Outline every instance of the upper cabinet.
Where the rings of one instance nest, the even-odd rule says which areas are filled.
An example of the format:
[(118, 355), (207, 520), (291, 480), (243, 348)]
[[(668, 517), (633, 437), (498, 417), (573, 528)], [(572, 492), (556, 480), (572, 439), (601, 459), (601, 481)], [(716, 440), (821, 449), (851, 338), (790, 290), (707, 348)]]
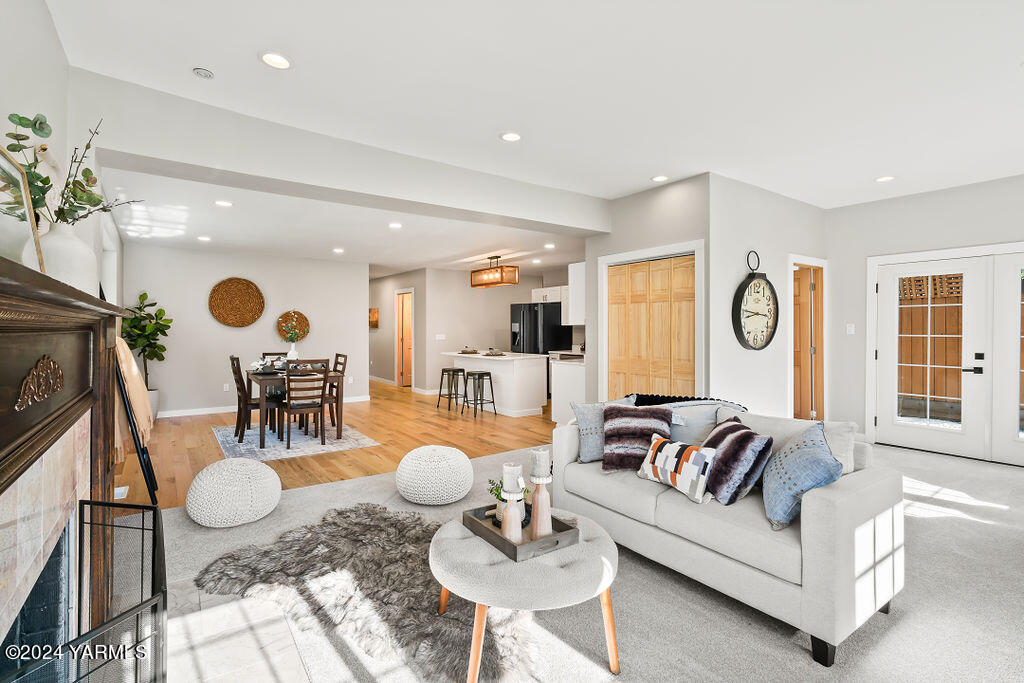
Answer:
[(581, 262), (568, 265), (568, 286), (562, 288), (565, 292), (562, 298), (562, 324), (567, 325), (585, 325), (586, 303), (586, 262)]
[(532, 290), (532, 303), (543, 303), (558, 302), (562, 301), (562, 287), (556, 286), (551, 287), (537, 288)]

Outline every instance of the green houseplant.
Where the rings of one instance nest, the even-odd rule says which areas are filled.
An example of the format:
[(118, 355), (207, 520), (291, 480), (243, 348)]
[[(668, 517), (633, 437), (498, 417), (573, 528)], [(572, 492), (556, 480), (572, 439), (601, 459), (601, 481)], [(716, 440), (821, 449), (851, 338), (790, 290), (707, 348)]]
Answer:
[(130, 349), (137, 353), (142, 360), (144, 380), (150, 395), (150, 403), (154, 418), (157, 412), (159, 397), (158, 390), (151, 387), (148, 371), (148, 361), (164, 361), (166, 348), (161, 342), (161, 337), (165, 337), (173, 321), (172, 317), (167, 319), (165, 310), (149, 299), (148, 293), (142, 292), (139, 296), (137, 305), (127, 309), (133, 315), (122, 320), (122, 336)]
[[(502, 484), (501, 480), (489, 479), (487, 491), (499, 501), (496, 511), (496, 517), (500, 524), (502, 518), (502, 514), (505, 500), (501, 494), (502, 488)], [(525, 498), (530, 492), (530, 488), (524, 487), (523, 492), (524, 498), (519, 501), (520, 513), (521, 519), (526, 520)]]

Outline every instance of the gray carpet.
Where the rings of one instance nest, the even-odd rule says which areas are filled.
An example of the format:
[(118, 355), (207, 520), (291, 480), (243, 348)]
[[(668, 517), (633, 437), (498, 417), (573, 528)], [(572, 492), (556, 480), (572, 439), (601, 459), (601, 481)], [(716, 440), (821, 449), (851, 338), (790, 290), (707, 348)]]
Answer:
[[(1024, 565), (1024, 469), (886, 447), (876, 447), (877, 461), (904, 472), (906, 496), (906, 587), (897, 597), (890, 615), (877, 614), (839, 648), (834, 668), (825, 670), (812, 662), (807, 635), (627, 550), (621, 548), (619, 574), (612, 588), (622, 670), (619, 679), (640, 681), (757, 679), (762, 680), (1024, 680), (1022, 657)], [(234, 529), (207, 529), (196, 526), (179, 508), (164, 512), (168, 551), (168, 579), (183, 591), (206, 564), (227, 552), (252, 543), (269, 543), (286, 530), (318, 521), (326, 510), (369, 501), (399, 510), (417, 510), (436, 522), (452, 518), (462, 509), (486, 500), (486, 478), (497, 476), (503, 461), (528, 462), (528, 450), (473, 459), (476, 481), (469, 496), (456, 505), (433, 509), (412, 505), (396, 496), (393, 473), (285, 491), (279, 509), (259, 522)], [(600, 607), (594, 601), (570, 608), (534, 614), (527, 627), (538, 648), (533, 678), (545, 681), (612, 680), (606, 666)], [(293, 626), (292, 631), (310, 681), (415, 680), (415, 674), (399, 662), (379, 662), (356, 650), (351, 641)]]
[(308, 435), (293, 422), (291, 432), (290, 449), (286, 441), (278, 439), (277, 434), (267, 430), (265, 437), (265, 448), (259, 448), (259, 427), (246, 430), (243, 441), (239, 443), (232, 426), (214, 426), (212, 429), (225, 458), (243, 458), (261, 461), (275, 460), (315, 454), (335, 452), (377, 446), (378, 442), (350, 427), (344, 425), (341, 439), (336, 438), (336, 428), (329, 425), (325, 433), (325, 444), (321, 444), (319, 436), (315, 436), (311, 427)]

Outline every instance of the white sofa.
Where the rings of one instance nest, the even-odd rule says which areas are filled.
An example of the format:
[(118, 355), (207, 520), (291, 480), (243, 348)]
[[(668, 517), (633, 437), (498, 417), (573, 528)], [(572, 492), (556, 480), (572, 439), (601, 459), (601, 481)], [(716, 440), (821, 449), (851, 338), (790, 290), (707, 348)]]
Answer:
[(830, 485), (812, 490), (804, 494), (801, 515), (786, 529), (774, 532), (766, 518), (759, 488), (728, 508), (714, 500), (698, 505), (668, 486), (639, 478), (634, 471), (603, 473), (600, 462), (578, 463), (579, 430), (574, 421), (553, 430), (553, 505), (589, 517), (603, 526), (617, 543), (810, 634), (814, 660), (831, 667), (837, 646), (877, 611), (887, 613), (894, 595), (904, 587), (902, 479), (898, 472), (873, 465), (870, 444), (854, 442), (855, 469)]

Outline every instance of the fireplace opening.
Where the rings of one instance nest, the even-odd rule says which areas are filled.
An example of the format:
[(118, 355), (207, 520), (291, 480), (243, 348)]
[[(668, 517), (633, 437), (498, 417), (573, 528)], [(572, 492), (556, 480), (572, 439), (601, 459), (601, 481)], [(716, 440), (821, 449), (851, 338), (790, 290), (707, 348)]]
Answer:
[[(73, 570), (72, 545), (70, 541), (71, 521), (63, 531), (24, 603), (4, 639), (0, 651), (0, 679), (7, 677), (23, 665), (39, 657), (32, 658), (32, 653), (44, 651), (53, 652), (71, 637), (73, 594)], [(13, 652), (24, 654), (26, 658), (9, 656)]]

